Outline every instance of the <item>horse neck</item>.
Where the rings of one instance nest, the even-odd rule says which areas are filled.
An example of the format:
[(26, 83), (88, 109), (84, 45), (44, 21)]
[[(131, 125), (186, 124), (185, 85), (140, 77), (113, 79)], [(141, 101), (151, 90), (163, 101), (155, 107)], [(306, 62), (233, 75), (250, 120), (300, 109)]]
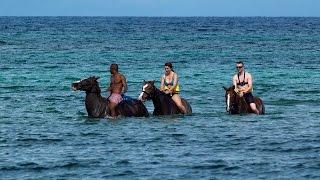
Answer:
[(94, 92), (86, 92), (86, 100), (92, 100), (94, 102), (100, 102), (103, 98), (100, 93)]
[(106, 107), (107, 104), (103, 97), (101, 95), (101, 91), (98, 84), (96, 85), (94, 85), (91, 89), (86, 91), (86, 96), (85, 103), (88, 114), (92, 116), (97, 117), (105, 113)]
[(93, 83), (92, 87), (90, 89), (86, 90), (87, 95), (89, 93), (95, 93), (100, 94), (101, 92), (101, 88), (100, 90), (99, 84), (100, 83), (96, 82), (94, 83)]
[(236, 104), (234, 105), (239, 106), (241, 98), (238, 94), (235, 94), (235, 96), (233, 104)]
[(162, 108), (161, 104), (164, 103), (161, 101), (163, 101), (161, 97), (162, 95), (163, 97), (163, 92), (161, 92), (158, 88), (154, 87), (154, 92), (153, 90), (154, 96), (153, 94), (152, 99), (154, 106), (154, 108), (158, 110), (161, 110)]
[(238, 108), (238, 113), (247, 113), (248, 109), (248, 106), (244, 98), (245, 97), (241, 97), (238, 95), (236, 95), (235, 102), (236, 100), (236, 105)]
[[(239, 104), (240, 98), (236, 92), (232, 90), (231, 93), (233, 93), (228, 95), (233, 96), (235, 97), (231, 99), (230, 104), (231, 107), (230, 107), (232, 111), (231, 114), (236, 114), (240, 113), (239, 110)], [(234, 109), (235, 108), (237, 109)]]
[(102, 98), (101, 93), (101, 92), (100, 88), (98, 84), (95, 84), (92, 86), (93, 87), (87, 90), (86, 91), (87, 96), (94, 97), (98, 98), (96, 99), (100, 99)]

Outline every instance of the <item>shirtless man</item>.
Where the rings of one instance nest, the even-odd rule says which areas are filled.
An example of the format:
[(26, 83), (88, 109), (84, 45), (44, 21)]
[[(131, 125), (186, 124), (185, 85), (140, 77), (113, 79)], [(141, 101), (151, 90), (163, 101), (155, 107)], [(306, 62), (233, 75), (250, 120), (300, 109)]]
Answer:
[(110, 71), (111, 75), (110, 80), (110, 85), (107, 90), (108, 91), (110, 91), (110, 96), (108, 97), (109, 103), (108, 102), (108, 107), (111, 113), (111, 116), (114, 117), (116, 116), (115, 109), (116, 106), (123, 100), (121, 94), (127, 92), (127, 84), (126, 79), (123, 75), (118, 72), (118, 65), (116, 64), (111, 64), (110, 67)]
[(243, 96), (245, 99), (246, 103), (250, 105), (251, 108), (254, 113), (259, 114), (259, 110), (258, 112), (255, 102), (254, 104), (254, 99), (252, 94), (252, 90), (253, 86), (252, 77), (250, 73), (246, 72), (245, 73), (244, 64), (242, 61), (238, 61), (237, 63), (236, 61), (236, 66), (238, 73), (233, 76), (233, 84), (235, 87), (235, 92), (237, 92), (240, 96), (241, 97)]

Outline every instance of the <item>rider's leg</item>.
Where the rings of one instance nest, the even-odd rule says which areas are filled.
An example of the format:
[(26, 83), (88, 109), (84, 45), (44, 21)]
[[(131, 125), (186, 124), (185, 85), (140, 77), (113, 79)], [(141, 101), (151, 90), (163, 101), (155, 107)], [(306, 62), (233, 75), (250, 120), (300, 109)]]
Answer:
[(259, 112), (257, 108), (255, 103), (250, 103), (250, 106), (253, 112), (257, 114), (259, 114)]
[(259, 112), (255, 103), (254, 98), (251, 92), (244, 94), (244, 97), (246, 101), (250, 106), (251, 110), (256, 114), (259, 114)]
[(120, 94), (113, 93), (109, 96), (108, 100), (109, 100), (108, 106), (110, 110), (111, 114), (112, 117), (116, 117), (117, 113), (116, 115), (115, 109), (118, 104), (122, 101), (122, 98)]
[(183, 106), (180, 96), (178, 94), (174, 94), (172, 97), (173, 100), (176, 104), (180, 110), (183, 114), (186, 114), (187, 112), (186, 108)]
[(112, 117), (115, 117), (116, 115), (115, 108), (117, 105), (117, 104), (113, 102), (109, 102), (109, 104), (108, 104), (111, 114)]

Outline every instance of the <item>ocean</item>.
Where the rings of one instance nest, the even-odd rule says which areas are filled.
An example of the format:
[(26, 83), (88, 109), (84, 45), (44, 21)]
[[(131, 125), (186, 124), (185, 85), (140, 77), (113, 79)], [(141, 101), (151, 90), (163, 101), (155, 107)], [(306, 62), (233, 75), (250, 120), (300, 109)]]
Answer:
[[(0, 17), (0, 179), (259, 179), (320, 179), (320, 18), (250, 17)], [(167, 61), (173, 62), (174, 70), (178, 73), (182, 97), (188, 100), (194, 110), (191, 116), (166, 116), (143, 118), (121, 118), (114, 120), (103, 118), (89, 118), (84, 105), (85, 93), (80, 91), (73, 92), (70, 87), (72, 82), (92, 76), (99, 76), (103, 96), (108, 96), (106, 89), (110, 79), (109, 67), (111, 63), (118, 63), (120, 72), (126, 76), (129, 88), (127, 95), (137, 98), (141, 91), (143, 80), (155, 80), (158, 87)], [(240, 59), (244, 61), (246, 70), (252, 74), (254, 83), (254, 95), (259, 96), (265, 103), (266, 115), (230, 115), (226, 113), (223, 86), (230, 86), (232, 76), (236, 73), (235, 62)], [(152, 115), (153, 103), (149, 101), (144, 104)]]

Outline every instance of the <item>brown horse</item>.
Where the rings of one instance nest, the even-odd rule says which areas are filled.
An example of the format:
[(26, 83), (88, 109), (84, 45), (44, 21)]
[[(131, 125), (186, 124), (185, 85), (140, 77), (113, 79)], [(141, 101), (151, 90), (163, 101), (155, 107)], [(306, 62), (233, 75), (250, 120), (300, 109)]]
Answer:
[[(138, 99), (142, 101), (146, 101), (147, 100), (152, 99), (154, 107), (153, 115), (169, 115), (178, 114), (182, 113), (172, 99), (171, 96), (166, 94), (155, 87), (154, 82), (155, 81), (144, 81), (144, 84), (142, 88), (142, 91)], [(192, 113), (192, 109), (190, 105), (185, 99), (181, 98), (183, 106), (187, 109), (187, 114), (191, 114)]]
[[(88, 116), (97, 118), (98, 117), (102, 118), (103, 117), (110, 116), (110, 113), (108, 109), (108, 99), (101, 96), (101, 92), (98, 81), (99, 77), (89, 77), (91, 78), (84, 79), (80, 81), (74, 82), (71, 86), (74, 91), (79, 90), (85, 91), (86, 93), (85, 104), (88, 115)], [(124, 100), (119, 103), (116, 107), (116, 115), (118, 116), (133, 117), (131, 116), (138, 117), (146, 117), (150, 116), (146, 108), (142, 102), (136, 99), (130, 99), (128, 100)]]
[[(222, 87), (226, 90), (225, 91), (226, 111), (230, 114), (240, 114), (253, 113), (253, 111), (251, 109), (249, 104), (247, 104), (244, 98), (245, 97), (241, 97), (234, 91), (235, 87), (233, 86), (229, 87), (231, 88)], [(265, 114), (265, 108), (263, 102), (260, 98), (256, 97), (254, 97), (254, 101), (260, 114)]]

